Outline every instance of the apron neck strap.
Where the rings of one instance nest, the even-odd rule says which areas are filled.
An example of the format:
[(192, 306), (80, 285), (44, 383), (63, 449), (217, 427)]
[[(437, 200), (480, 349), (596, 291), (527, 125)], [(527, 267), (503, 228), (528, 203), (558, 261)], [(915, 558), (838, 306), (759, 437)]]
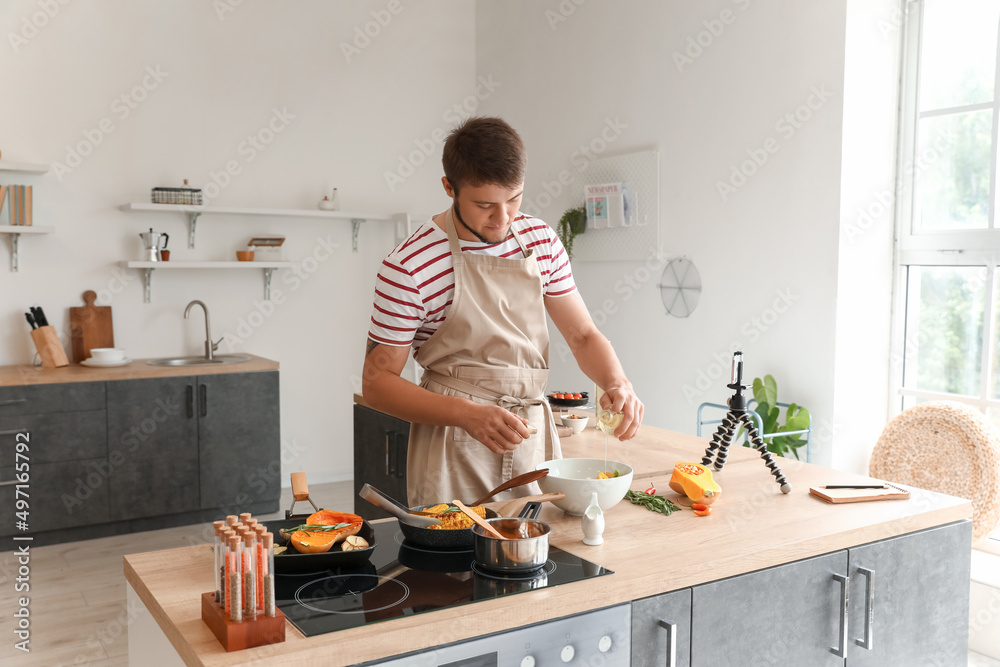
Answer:
[[(461, 249), (453, 214), (454, 205), (447, 210), (445, 220), (445, 229), (448, 236), (450, 249), (453, 255), (460, 255)], [(515, 229), (512, 221), (510, 231), (521, 250), (524, 258), (528, 258), (532, 256), (534, 250), (527, 248), (519, 233)]]

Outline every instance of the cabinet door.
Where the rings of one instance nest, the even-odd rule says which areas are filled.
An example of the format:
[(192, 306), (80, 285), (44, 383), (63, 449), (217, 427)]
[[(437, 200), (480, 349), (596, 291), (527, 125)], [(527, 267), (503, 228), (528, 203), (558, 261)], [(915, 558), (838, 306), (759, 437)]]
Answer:
[(197, 400), (199, 449), (200, 453), (201, 505), (203, 509), (219, 508), (236, 509), (252, 503), (273, 502), (276, 511), (281, 489), (279, 378), (277, 371), (230, 373), (197, 377)]
[(354, 404), (354, 459), (355, 513), (368, 520), (390, 517), (389, 513), (358, 497), (358, 493), (364, 484), (368, 483), (401, 502), (406, 503), (406, 479), (407, 447), (410, 424), (407, 422), (360, 405)]
[(848, 662), (852, 666), (907, 667), (920, 664), (933, 665), (940, 667), (965, 665), (967, 661), (972, 526), (970, 521), (962, 521), (849, 549), (851, 611)]
[(842, 592), (842, 583), (834, 577), (847, 575), (847, 551), (840, 551), (693, 587), (692, 606), (691, 665), (747, 666), (768, 665), (808, 665), (812, 667), (844, 665), (844, 659), (833, 652), (843, 648), (841, 621), (846, 601)]
[(0, 535), (29, 534), (109, 522), (108, 462), (105, 457), (64, 462), (30, 464), (28, 485), (22, 491), (28, 495), (18, 497), (28, 502), (28, 532), (20, 532), (15, 525), (15, 485), (10, 483), (14, 480), (14, 466), (0, 468), (0, 506), (8, 510), (0, 525)]
[(193, 409), (194, 377), (176, 377), (108, 382), (108, 451), (110, 506), (111, 520), (125, 520), (191, 511), (199, 509), (198, 446), (197, 420)]
[(0, 387), (0, 428), (8, 428), (8, 417), (20, 415), (99, 410), (105, 410), (105, 382), (71, 382), (34, 385), (21, 385)]
[(631, 620), (632, 632), (631, 667), (690, 667), (690, 657), (692, 590), (688, 588), (632, 602)]

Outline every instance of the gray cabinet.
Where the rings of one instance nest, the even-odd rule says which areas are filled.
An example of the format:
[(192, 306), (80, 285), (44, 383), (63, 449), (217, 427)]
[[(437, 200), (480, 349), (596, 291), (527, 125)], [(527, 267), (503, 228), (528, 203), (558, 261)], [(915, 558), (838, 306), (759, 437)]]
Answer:
[(844, 660), (831, 650), (842, 646), (840, 634), (842, 612), (846, 607), (841, 584), (835, 576), (845, 577), (847, 570), (847, 551), (840, 551), (821, 556), (692, 587), (692, 628), (691, 647), (692, 665), (808, 665), (812, 667), (844, 665)]
[(632, 602), (632, 628), (631, 667), (688, 667), (691, 663), (691, 588), (681, 590)]
[(197, 377), (197, 398), (200, 490), (201, 508), (231, 508), (266, 502), (277, 503), (280, 497), (281, 481), (279, 402), (279, 384), (277, 371), (203, 376)]
[(368, 483), (390, 496), (405, 504), (407, 495), (406, 482), (407, 448), (410, 424), (404, 421), (361, 405), (354, 404), (354, 512), (367, 520), (391, 517), (389, 513), (358, 497), (358, 493), (364, 484)]
[[(15, 507), (15, 444), (19, 433), (29, 434), (29, 533), (39, 545), (218, 519), (219, 515), (247, 511), (259, 514), (278, 510), (281, 479), (278, 371), (266, 371), (98, 382), (59, 383), (0, 387), (0, 507)], [(14, 520), (0, 522), (0, 537), (15, 533)], [(10, 540), (0, 541), (0, 549), (12, 549)]]
[(944, 667), (966, 665), (969, 615), (971, 544), (972, 524), (966, 521), (909, 534), (849, 549), (850, 593), (850, 617), (847, 659), (850, 666), (906, 667), (922, 664)]
[[(105, 387), (104, 382), (0, 387), (0, 506), (13, 508), (17, 499), (14, 481), (16, 444), (19, 440), (27, 444), (29, 482), (26, 490), (28, 503), (29, 533), (56, 531), (108, 521), (107, 454)], [(0, 535), (6, 536), (15, 533), (14, 520), (0, 521)]]
[(111, 519), (121, 520), (223, 508), (230, 514), (237, 509), (266, 502), (276, 506), (280, 495), (280, 440), (278, 375), (277, 371), (108, 382), (109, 462), (116, 465), (111, 480)]
[(196, 377), (176, 377), (107, 382), (109, 461), (112, 471), (108, 478), (111, 520), (127, 520), (190, 511), (200, 508), (198, 428), (193, 402)]
[[(704, 584), (632, 602), (632, 666), (650, 665), (776, 665), (909, 667), (913, 665), (965, 666), (967, 657), (972, 522), (962, 521)], [(671, 664), (667, 636), (671, 625), (676, 625), (676, 662)]]

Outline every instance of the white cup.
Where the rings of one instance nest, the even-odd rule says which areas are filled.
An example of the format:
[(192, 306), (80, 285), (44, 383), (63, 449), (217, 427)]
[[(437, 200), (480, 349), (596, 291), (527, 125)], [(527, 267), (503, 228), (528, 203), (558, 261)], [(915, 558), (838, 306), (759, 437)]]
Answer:
[(90, 351), (91, 359), (100, 362), (114, 362), (124, 360), (125, 356), (124, 350), (113, 348), (92, 348)]

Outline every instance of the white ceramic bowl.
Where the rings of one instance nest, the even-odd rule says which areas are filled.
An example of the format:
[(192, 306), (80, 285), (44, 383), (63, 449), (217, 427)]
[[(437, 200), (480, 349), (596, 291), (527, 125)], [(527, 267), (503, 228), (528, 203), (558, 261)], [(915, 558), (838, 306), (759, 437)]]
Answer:
[(572, 429), (574, 434), (577, 434), (583, 431), (587, 426), (589, 422), (589, 417), (585, 415), (573, 415), (563, 414), (561, 417), (561, 422), (563, 426), (566, 426)]
[[(596, 491), (598, 495), (598, 503), (602, 510), (608, 510), (623, 499), (631, 484), (633, 476), (633, 468), (621, 462), (601, 459), (570, 458), (548, 461), (538, 465), (536, 469), (549, 468), (549, 474), (537, 481), (543, 493), (563, 492), (567, 497), (551, 502), (571, 515), (582, 516), (590, 502), (591, 494)], [(620, 477), (608, 479), (596, 479), (599, 472), (617, 470), (621, 473)]]
[(113, 348), (91, 348), (90, 353), (91, 359), (100, 362), (111, 362), (120, 361), (125, 358), (125, 354), (124, 350)]

